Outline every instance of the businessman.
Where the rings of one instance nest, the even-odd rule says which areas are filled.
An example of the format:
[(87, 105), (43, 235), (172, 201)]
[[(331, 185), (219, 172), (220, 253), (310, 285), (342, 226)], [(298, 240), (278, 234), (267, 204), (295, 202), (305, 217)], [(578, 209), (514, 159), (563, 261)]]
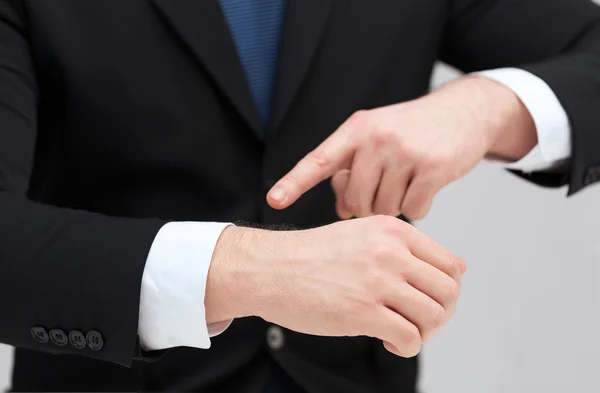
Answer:
[[(417, 352), (453, 315), (466, 265), (459, 258), (397, 217), (424, 218), (437, 192), (488, 157), (541, 186), (569, 186), (570, 195), (600, 179), (600, 9), (588, 0), (286, 0), (0, 0), (0, 311), (0, 341), (16, 347), (12, 386), (13, 391), (131, 391), (266, 392), (414, 392), (418, 373)], [(462, 70), (467, 76), (429, 94), (431, 69), (438, 58)], [(294, 225), (294, 230), (259, 229), (276, 224)]]

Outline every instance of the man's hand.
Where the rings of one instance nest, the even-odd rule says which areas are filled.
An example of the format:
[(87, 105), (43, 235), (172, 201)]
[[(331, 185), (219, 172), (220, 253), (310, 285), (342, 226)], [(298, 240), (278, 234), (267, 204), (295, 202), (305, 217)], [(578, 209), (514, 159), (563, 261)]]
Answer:
[(278, 232), (247, 228), (231, 227), (225, 230), (220, 240), (211, 264), (205, 302), (208, 323), (234, 318), (253, 315), (302, 333), (325, 336), (369, 336), (384, 340), (387, 349), (401, 356), (410, 357), (418, 353), (423, 342), (431, 337), (454, 313), (465, 266), (463, 261), (407, 223), (390, 216), (373, 217), (341, 222), (309, 230)]
[(402, 214), (410, 219), (422, 219), (429, 210), (434, 197), (443, 187), (465, 175), (488, 154), (514, 160), (521, 158), (537, 144), (537, 137), (534, 123), (528, 111), (513, 92), (502, 85), (483, 77), (466, 77), (422, 98), (409, 102), (355, 113), (325, 141), (303, 159), (271, 189), (267, 197), (270, 207), (283, 209), (291, 205), (304, 193), (322, 181), (333, 176), (332, 183), (337, 199), (337, 212), (340, 218), (364, 217), (376, 214), (397, 215)]

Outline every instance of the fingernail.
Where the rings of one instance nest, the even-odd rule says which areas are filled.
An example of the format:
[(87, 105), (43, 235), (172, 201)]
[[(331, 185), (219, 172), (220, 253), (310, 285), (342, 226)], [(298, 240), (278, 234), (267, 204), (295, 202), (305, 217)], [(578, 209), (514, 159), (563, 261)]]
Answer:
[(277, 202), (282, 203), (287, 199), (285, 198), (287, 198), (284, 190), (280, 188), (275, 188), (277, 189), (272, 190), (270, 194), (270, 198)]

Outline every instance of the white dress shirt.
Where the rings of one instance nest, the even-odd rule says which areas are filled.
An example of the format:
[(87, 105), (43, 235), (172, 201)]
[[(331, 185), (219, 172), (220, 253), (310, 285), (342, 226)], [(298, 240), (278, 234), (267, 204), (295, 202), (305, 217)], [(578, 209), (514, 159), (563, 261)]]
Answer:
[[(232, 321), (227, 321), (206, 326), (204, 299), (208, 272), (214, 248), (222, 232), (231, 223), (199, 222), (171, 222), (162, 227), (155, 238), (148, 256), (142, 280), (138, 331), (142, 347), (147, 350), (158, 350), (181, 346), (208, 349), (210, 345), (210, 338), (224, 331)], [(505, 167), (530, 172), (550, 169), (568, 159), (571, 152), (570, 127), (567, 115), (550, 87), (538, 77), (523, 70), (514, 68), (504, 68), (479, 73), (508, 87), (519, 97), (531, 114), (537, 129), (539, 144), (518, 162), (501, 164)]]

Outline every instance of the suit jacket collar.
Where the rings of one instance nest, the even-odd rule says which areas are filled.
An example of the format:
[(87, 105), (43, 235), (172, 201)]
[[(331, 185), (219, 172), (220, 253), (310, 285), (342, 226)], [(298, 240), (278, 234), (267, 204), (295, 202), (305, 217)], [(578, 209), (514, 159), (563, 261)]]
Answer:
[[(209, 73), (219, 88), (252, 130), (260, 137), (264, 136), (263, 126), (228, 27), (221, 10), (219, 0), (150, 0), (190, 53)], [(288, 0), (283, 27), (279, 64), (275, 85), (273, 109), (271, 115), (271, 128), (276, 130), (288, 112), (299, 90), (311, 64), (315, 52), (325, 28), (332, 0)]]
[(272, 113), (272, 128), (277, 129), (291, 108), (294, 100), (298, 93), (308, 73), (320, 42), (324, 34), (331, 6), (332, 0), (289, 0), (284, 21), (282, 41), (277, 78), (274, 95), (274, 103)]
[(260, 117), (247, 82), (236, 49), (220, 7), (218, 0), (151, 0), (165, 20), (198, 63), (206, 69), (220, 89), (253, 131), (260, 135), (262, 126)]

